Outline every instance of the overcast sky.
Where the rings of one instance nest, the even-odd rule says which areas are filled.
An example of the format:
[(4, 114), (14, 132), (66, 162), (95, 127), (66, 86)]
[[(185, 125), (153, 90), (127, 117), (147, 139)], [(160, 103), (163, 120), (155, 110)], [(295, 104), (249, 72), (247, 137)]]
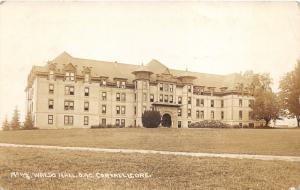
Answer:
[(23, 116), (25, 109), (25, 93), (26, 81), (32, 65), (45, 65), (47, 60), (51, 60), (64, 51), (75, 57), (112, 61), (136, 64), (146, 63), (154, 58), (171, 68), (182, 69), (188, 68), (190, 70), (218, 74), (226, 74), (250, 70), (257, 72), (269, 72), (274, 79), (274, 88), (278, 87), (278, 80), (284, 73), (293, 69), (300, 54), (300, 8), (296, 2), (210, 2), (187, 3), (179, 2), (175, 3), (168, 2), (144, 3), (140, 2), (122, 3), (98, 3), (66, 2), (38, 3), (6, 2), (0, 5), (0, 101), (0, 116), (1, 122), (6, 114), (10, 117), (16, 104), (19, 107)]

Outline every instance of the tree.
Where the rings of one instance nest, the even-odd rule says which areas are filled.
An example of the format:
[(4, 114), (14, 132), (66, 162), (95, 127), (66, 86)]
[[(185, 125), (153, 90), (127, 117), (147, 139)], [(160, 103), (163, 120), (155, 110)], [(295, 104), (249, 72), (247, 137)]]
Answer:
[(30, 112), (28, 112), (25, 119), (24, 125), (24, 129), (27, 130), (34, 129), (34, 122), (33, 124), (32, 116)]
[(2, 126), (3, 130), (8, 131), (6, 130), (10, 130), (10, 126), (8, 121), (7, 116), (6, 116)]
[(20, 128), (19, 113), (17, 106), (14, 111), (14, 112), (11, 123), (10, 125), (12, 130), (19, 130)]
[(300, 96), (300, 60), (299, 58), (298, 63), (293, 71), (287, 73), (280, 81), (280, 85), (279, 87), (280, 91), (279, 93), (280, 101), (282, 105), (282, 110), (281, 115), (285, 116), (289, 118), (296, 118), (297, 122), (297, 126), (300, 127), (300, 104), (299, 100)]
[(254, 74), (251, 79), (251, 81), (249, 85), (248, 84), (248, 88), (250, 92), (254, 97), (255, 98), (254, 102), (250, 105), (252, 109), (252, 117), (257, 120), (264, 120), (265, 122), (265, 126), (268, 126), (271, 120), (274, 120), (279, 119), (279, 115), (280, 109), (279, 102), (278, 98), (276, 94), (272, 92), (272, 90), (270, 86), (272, 82), (271, 78), (270, 78), (269, 74)]
[(142, 115), (142, 123), (144, 127), (149, 128), (157, 128), (161, 122), (161, 115), (159, 111), (145, 111)]

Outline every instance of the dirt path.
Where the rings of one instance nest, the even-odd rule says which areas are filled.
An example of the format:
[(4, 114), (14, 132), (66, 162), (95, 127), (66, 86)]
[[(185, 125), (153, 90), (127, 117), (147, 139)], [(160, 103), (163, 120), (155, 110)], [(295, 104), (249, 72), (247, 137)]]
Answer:
[(123, 149), (112, 149), (104, 148), (82, 147), (68, 147), (58, 146), (38, 145), (34, 145), (16, 144), (0, 143), (0, 147), (22, 148), (28, 148), (49, 149), (64, 150), (83, 151), (98, 152), (119, 153), (132, 153), (153, 154), (174, 155), (179, 156), (183, 156), (204, 157), (212, 157), (223, 158), (244, 159), (265, 160), (269, 160), (290, 161), (295, 161), (300, 162), (300, 157), (296, 156), (281, 156), (265, 155), (261, 155), (239, 154), (217, 153), (206, 153), (186, 152), (182, 152), (160, 151), (155, 150)]

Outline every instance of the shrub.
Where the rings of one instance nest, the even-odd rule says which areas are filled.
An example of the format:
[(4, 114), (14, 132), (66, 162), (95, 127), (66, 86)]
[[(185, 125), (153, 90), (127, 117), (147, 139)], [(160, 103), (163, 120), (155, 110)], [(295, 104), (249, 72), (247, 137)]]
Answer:
[(124, 126), (120, 125), (116, 125), (108, 124), (106, 125), (100, 124), (98, 125), (93, 125), (92, 124), (91, 129), (104, 128), (124, 128)]
[(141, 126), (139, 125), (131, 125), (127, 126), (127, 128), (141, 128)]
[(32, 116), (30, 112), (28, 112), (26, 118), (25, 117), (24, 127), (21, 129), (28, 130), (36, 129), (34, 126), (33, 119), (32, 121)]
[(2, 127), (4, 131), (6, 131), (10, 130), (10, 125), (8, 121), (7, 117), (6, 117), (3, 123)]
[(189, 128), (229, 128), (230, 126), (230, 125), (220, 122), (222, 121), (210, 120), (203, 120), (205, 121), (201, 121), (193, 123), (190, 124)]
[(159, 111), (145, 111), (142, 115), (142, 123), (144, 127), (149, 128), (156, 128), (160, 125), (161, 121), (161, 115)]

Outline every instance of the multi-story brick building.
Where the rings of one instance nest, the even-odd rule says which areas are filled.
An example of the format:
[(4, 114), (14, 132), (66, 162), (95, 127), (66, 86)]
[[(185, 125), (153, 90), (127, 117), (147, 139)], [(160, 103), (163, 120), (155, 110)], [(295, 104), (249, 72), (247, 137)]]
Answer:
[(32, 113), (36, 127), (43, 128), (61, 128), (88, 127), (99, 124), (132, 125), (142, 125), (141, 119), (143, 111), (153, 109), (160, 111), (166, 127), (187, 127), (190, 123), (203, 120), (219, 120), (229, 124), (240, 125), (254, 125), (259, 124), (251, 119), (251, 109), (249, 105), (253, 98), (245, 90), (238, 88), (243, 82), (247, 82), (241, 74), (219, 75), (207, 74), (171, 69), (154, 59), (145, 66), (141, 65), (125, 64), (114, 62), (99, 61), (75, 58), (64, 52), (43, 67), (37, 66), (33, 67), (28, 77), (28, 82), (26, 90), (27, 96), (27, 111)]

